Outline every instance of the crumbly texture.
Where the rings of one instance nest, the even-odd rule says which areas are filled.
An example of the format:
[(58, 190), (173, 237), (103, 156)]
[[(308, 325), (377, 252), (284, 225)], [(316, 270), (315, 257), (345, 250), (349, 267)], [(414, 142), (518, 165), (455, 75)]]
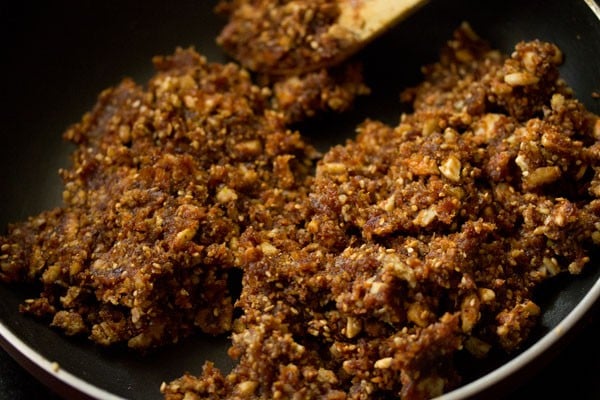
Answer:
[(557, 73), (563, 55), (554, 44), (536, 41), (518, 43), (509, 58), (492, 49), (465, 24), (443, 50), (439, 62), (424, 68), (425, 81), (402, 95), (413, 104), (414, 112), (403, 115), (398, 126), (392, 127), (376, 121), (364, 121), (355, 140), (331, 149), (318, 164), (315, 181), (304, 204), (306, 219), (293, 236), (271, 240), (260, 232), (250, 232), (243, 239), (264, 244), (266, 251), (250, 246), (244, 254), (245, 274), (238, 306), (245, 312), (235, 323), (229, 355), (239, 363), (226, 375), (207, 362), (201, 376), (186, 375), (161, 387), (166, 399), (273, 399), (296, 398), (349, 399), (390, 398), (423, 399), (437, 396), (461, 385), (461, 373), (455, 361), (459, 355), (473, 363), (498, 348), (510, 353), (521, 348), (541, 313), (532, 292), (539, 283), (555, 275), (578, 274), (589, 261), (589, 251), (600, 243), (600, 120), (575, 99)]
[(272, 89), (253, 84), (248, 73), (235, 64), (211, 64), (194, 51), (178, 49), (173, 56), (155, 58), (156, 74), (144, 89), (129, 79), (103, 92), (93, 110), (64, 134), (65, 138), (77, 145), (72, 157), (72, 167), (60, 172), (64, 181), (63, 206), (10, 226), (8, 234), (0, 239), (0, 278), (4, 281), (24, 281), (40, 283), (40, 297), (24, 301), (22, 311), (51, 319), (51, 325), (70, 335), (82, 334), (103, 345), (125, 343), (132, 348), (145, 349), (172, 342), (199, 330), (213, 335), (230, 331), (233, 311), (229, 278), (232, 268), (240, 268), (240, 236), (249, 229), (283, 235), (303, 218), (294, 206), (297, 197), (305, 197), (318, 153), (297, 134), (286, 128), (287, 116), (272, 110)]
[(228, 17), (228, 22), (218, 37), (217, 42), (244, 66), (252, 70), (264, 73), (281, 73), (288, 74), (314, 68), (337, 58), (342, 50), (356, 45), (356, 39), (353, 34), (336, 24), (340, 15), (339, 0), (315, 0), (311, 1), (299, 0), (221, 0), (217, 9)]
[(362, 67), (358, 64), (345, 64), (337, 68), (327, 69), (306, 73), (302, 75), (276, 78), (266, 76), (259, 78), (265, 85), (272, 86), (274, 94), (273, 103), (273, 108), (283, 113), (287, 118), (289, 124), (311, 118), (318, 114), (328, 112), (342, 113), (351, 109), (357, 97), (368, 95), (370, 91), (369, 87), (363, 82)]

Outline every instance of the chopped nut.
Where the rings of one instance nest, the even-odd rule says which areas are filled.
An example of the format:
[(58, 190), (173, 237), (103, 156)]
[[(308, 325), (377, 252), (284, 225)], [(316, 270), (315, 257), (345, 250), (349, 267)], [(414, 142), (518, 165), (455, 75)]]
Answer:
[(264, 242), (260, 244), (261, 251), (262, 251), (264, 255), (269, 256), (273, 255), (278, 253), (279, 251), (276, 247), (271, 244), (267, 242)]
[(466, 295), (461, 304), (461, 311), (462, 331), (466, 333), (470, 332), (479, 320), (481, 315), (479, 310), (480, 304), (478, 296), (474, 294)]
[(321, 382), (332, 384), (337, 384), (338, 380), (334, 372), (330, 370), (323, 368), (319, 368), (317, 376), (318, 377), (317, 379)]
[(418, 302), (414, 302), (409, 305), (407, 313), (407, 318), (412, 322), (421, 327), (427, 327), (431, 321), (432, 314), (430, 310), (425, 305)]
[(430, 223), (434, 221), (437, 216), (437, 212), (436, 211), (433, 207), (428, 207), (430, 208), (420, 210), (419, 212), (413, 221), (414, 224), (419, 226), (424, 227), (428, 226)]
[(524, 180), (528, 187), (536, 187), (550, 183), (554, 182), (561, 177), (561, 172), (559, 166), (550, 166), (548, 167), (541, 167), (529, 172), (528, 176), (524, 176)]
[(240, 396), (249, 396), (253, 394), (258, 386), (258, 382), (254, 381), (242, 381), (244, 382), (240, 382), (237, 386), (237, 394)]
[(550, 275), (550, 276), (554, 276), (560, 272), (560, 267), (558, 264), (557, 260), (553, 257), (552, 258), (544, 257), (542, 261), (544, 268)]
[(246, 156), (255, 156), (261, 153), (263, 149), (260, 140), (250, 140), (248, 141), (241, 142), (235, 145), (236, 151)]
[(51, 368), (54, 373), (58, 373), (60, 370), (60, 364), (57, 362), (52, 362), (51, 364)]
[(490, 303), (494, 301), (496, 297), (495, 293), (492, 289), (486, 288), (479, 288), (478, 291), (479, 297), (482, 302), (486, 303)]
[(196, 394), (192, 392), (188, 391), (189, 392), (186, 392), (182, 400), (201, 400), (201, 397)]
[(176, 234), (174, 244), (176, 246), (180, 246), (187, 242), (189, 242), (194, 237), (196, 233), (196, 229), (190, 228), (186, 228)]
[(461, 167), (461, 163), (459, 159), (454, 156), (450, 156), (440, 165), (439, 169), (442, 174), (447, 178), (454, 182), (460, 181)]
[(232, 202), (238, 199), (238, 197), (235, 191), (227, 187), (222, 187), (219, 191), (216, 196), (216, 198), (218, 202), (223, 204), (227, 203)]
[(561, 94), (557, 93), (553, 95), (552, 94), (551, 102), (551, 106), (553, 110), (557, 111), (564, 107), (565, 103), (565, 97)]
[(345, 334), (349, 339), (353, 338), (359, 334), (361, 332), (362, 328), (362, 322), (356, 318), (352, 317), (348, 317), (346, 326), (346, 330)]
[(323, 163), (319, 168), (319, 170), (325, 173), (337, 175), (335, 174), (342, 174), (346, 173), (346, 165), (342, 163)]
[(593, 233), (592, 231), (591, 237), (595, 245), (600, 245), (600, 231), (594, 231)]
[(391, 357), (387, 357), (380, 359), (375, 362), (374, 367), (378, 369), (386, 369), (391, 367), (393, 360), (393, 358)]
[(529, 72), (514, 72), (516, 73), (506, 74), (503, 81), (511, 86), (526, 86), (533, 85), (539, 82), (539, 78)]

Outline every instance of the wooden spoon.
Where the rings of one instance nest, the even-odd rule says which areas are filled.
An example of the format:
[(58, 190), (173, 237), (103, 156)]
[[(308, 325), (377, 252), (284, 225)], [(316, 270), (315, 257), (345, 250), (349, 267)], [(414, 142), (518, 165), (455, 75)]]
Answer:
[[(308, 2), (292, 1), (276, 8), (258, 10), (247, 4), (232, 12), (229, 24), (225, 27), (218, 40), (223, 47), (227, 51), (243, 65), (254, 71), (275, 75), (301, 74), (323, 68), (327, 68), (337, 65), (350, 57), (372, 40), (409, 15), (428, 0), (337, 0), (337, 2)], [(328, 18), (327, 13), (336, 6), (337, 18), (329, 25), (314, 27), (318, 20), (322, 21)], [(247, 26), (253, 26), (249, 33)]]
[(345, 59), (391, 27), (400, 21), (406, 18), (421, 5), (425, 4), (428, 0), (339, 0), (341, 12), (337, 24), (342, 28), (352, 33), (356, 37), (356, 42), (351, 46), (344, 49), (338, 56), (340, 60)]

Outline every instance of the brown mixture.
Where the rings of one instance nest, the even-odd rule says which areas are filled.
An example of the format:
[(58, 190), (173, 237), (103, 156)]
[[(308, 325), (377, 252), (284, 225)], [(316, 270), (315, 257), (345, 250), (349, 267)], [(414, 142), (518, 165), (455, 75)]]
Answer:
[(543, 280), (561, 274), (578, 274), (589, 261), (589, 250), (600, 243), (600, 118), (586, 111), (560, 79), (557, 68), (563, 57), (556, 45), (537, 41), (519, 43), (509, 58), (492, 49), (464, 25), (442, 51), (440, 62), (424, 68), (425, 81), (402, 95), (414, 105), (414, 113), (404, 115), (395, 128), (376, 121), (364, 121), (355, 140), (331, 149), (320, 162), (308, 198), (297, 200), (307, 220), (287, 236), (270, 236), (265, 232), (247, 231), (242, 240), (249, 243), (241, 261), (245, 266), (242, 295), (237, 304), (245, 313), (235, 323), (229, 355), (239, 362), (228, 375), (206, 362), (201, 376), (186, 375), (161, 387), (166, 399), (353, 399), (386, 398), (421, 399), (437, 396), (462, 384), (456, 357), (484, 358), (493, 349), (518, 350), (542, 312), (532, 298), (532, 290)]
[(50, 316), (52, 325), (71, 335), (84, 334), (102, 345), (126, 342), (128, 346), (142, 349), (176, 341), (198, 329), (213, 335), (231, 330), (233, 306), (228, 287), (230, 268), (240, 266), (239, 236), (248, 228), (277, 232), (295, 228), (300, 216), (293, 203), (307, 191), (317, 153), (295, 133), (286, 128), (287, 115), (271, 110), (272, 93), (270, 89), (254, 85), (247, 72), (234, 65), (211, 64), (192, 50), (178, 50), (173, 56), (155, 58), (157, 73), (145, 89), (128, 80), (102, 93), (95, 108), (64, 134), (66, 138), (77, 145), (71, 169), (60, 171), (65, 184), (63, 207), (46, 212), (10, 227), (8, 235), (1, 238), (0, 278), (5, 281), (40, 281), (42, 286), (39, 298), (27, 300), (22, 310), (41, 316)]
[[(45, 318), (68, 335), (84, 334), (101, 345), (122, 344), (141, 350), (176, 341), (198, 330), (211, 334), (233, 332), (229, 355), (239, 363), (226, 375), (207, 362), (201, 376), (186, 375), (160, 387), (166, 399), (274, 399), (293, 398), (358, 399), (396, 397), (413, 400), (437, 396), (460, 385), (462, 372), (455, 363), (457, 356), (482, 359), (495, 348), (513, 352), (523, 345), (541, 312), (531, 296), (534, 288), (547, 278), (566, 273), (578, 274), (589, 261), (589, 250), (600, 243), (600, 119), (583, 108), (557, 74), (563, 56), (555, 45), (538, 41), (518, 43), (510, 58), (492, 49), (464, 25), (442, 51), (440, 62), (424, 68), (425, 81), (402, 95), (415, 108), (394, 127), (375, 121), (364, 121), (355, 140), (328, 150), (312, 174), (318, 154), (288, 125), (324, 110), (345, 111), (357, 95), (368, 93), (355, 66), (285, 78), (259, 77), (264, 84), (254, 84), (248, 72), (233, 64), (210, 64), (193, 50), (179, 50), (172, 56), (155, 58), (157, 72), (145, 89), (128, 80), (102, 93), (95, 108), (64, 134), (76, 147), (71, 168), (61, 171), (65, 184), (63, 206), (10, 226), (8, 234), (0, 239), (0, 279), (5, 282), (26, 281), (40, 285), (40, 296), (26, 301), (21, 310)], [(259, 71), (274, 64), (293, 65), (307, 58), (306, 46), (322, 48), (324, 56), (348, 39), (331, 36), (327, 27), (338, 17), (337, 1), (279, 2), (230, 0), (219, 5), (231, 20), (218, 41), (240, 61)], [(242, 295), (234, 305), (229, 290), (232, 270), (243, 269)], [(258, 12), (263, 26), (252, 26)], [(243, 314), (233, 321), (234, 306)]]
[(252, 70), (267, 73), (302, 70), (337, 58), (341, 50), (355, 45), (356, 39), (353, 34), (336, 24), (340, 15), (339, 0), (259, 0), (221, 0), (217, 9), (228, 17), (228, 22), (217, 39), (218, 43), (244, 66)]

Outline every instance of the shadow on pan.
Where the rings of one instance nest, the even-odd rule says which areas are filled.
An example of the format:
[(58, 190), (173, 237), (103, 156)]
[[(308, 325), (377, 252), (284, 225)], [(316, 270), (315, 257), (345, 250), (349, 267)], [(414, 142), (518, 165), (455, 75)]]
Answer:
[[(35, 5), (27, 2), (1, 6), (3, 47), (0, 167), (0, 227), (2, 234), (8, 222), (17, 221), (59, 204), (62, 189), (57, 169), (68, 165), (72, 148), (61, 140), (62, 131), (92, 107), (99, 92), (128, 76), (143, 84), (152, 74), (151, 57), (158, 54), (170, 54), (177, 47), (193, 46), (212, 61), (228, 60), (213, 41), (225, 21), (213, 15), (213, 2), (193, 1), (163, 2), (159, 1), (131, 2), (57, 1)], [(374, 94), (358, 101), (352, 113), (343, 115), (326, 115), (299, 126), (322, 150), (353, 136), (356, 125), (367, 117), (397, 124), (401, 110), (399, 92), (420, 81), (420, 66), (436, 60), (440, 48), (462, 21), (468, 21), (479, 34), (504, 52), (509, 52), (518, 41), (538, 38), (556, 43), (567, 56), (561, 74), (587, 108), (600, 114), (600, 102), (592, 93), (600, 93), (600, 22), (585, 1), (510, 1), (494, 2), (432, 0), (411, 17), (357, 55), (364, 62), (365, 76)], [(27, 295), (27, 288), (0, 286), (0, 344), (36, 377), (67, 398), (78, 397), (160, 399), (159, 385), (188, 371), (198, 373), (207, 358), (227, 370), (232, 364), (226, 355), (227, 338), (195, 337), (146, 357), (116, 350), (105, 351), (86, 342), (67, 339), (43, 325), (16, 312), (18, 305)], [(578, 279), (553, 283), (559, 290), (555, 297), (540, 297), (544, 312), (541, 325), (529, 349), (511, 360), (499, 358), (470, 374), (471, 384), (449, 394), (447, 398), (460, 398), (499, 395), (506, 389), (507, 382), (520, 383), (541, 365), (577, 331), (580, 323), (600, 298), (600, 261), (597, 254), (591, 262), (596, 264)]]

